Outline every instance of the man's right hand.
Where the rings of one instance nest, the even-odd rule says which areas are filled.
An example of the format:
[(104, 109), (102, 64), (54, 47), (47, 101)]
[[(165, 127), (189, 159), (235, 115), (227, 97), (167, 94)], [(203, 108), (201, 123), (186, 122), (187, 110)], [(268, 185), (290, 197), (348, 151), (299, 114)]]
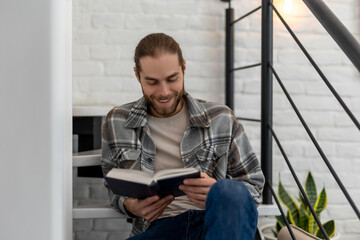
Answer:
[(149, 197), (145, 199), (128, 198), (124, 201), (124, 205), (127, 211), (128, 211), (135, 215), (135, 216), (142, 217), (151, 222), (155, 221), (158, 217), (160, 217), (167, 205), (168, 206), (173, 200), (175, 198), (171, 195), (165, 197), (160, 199), (159, 196), (155, 195), (156, 196)]

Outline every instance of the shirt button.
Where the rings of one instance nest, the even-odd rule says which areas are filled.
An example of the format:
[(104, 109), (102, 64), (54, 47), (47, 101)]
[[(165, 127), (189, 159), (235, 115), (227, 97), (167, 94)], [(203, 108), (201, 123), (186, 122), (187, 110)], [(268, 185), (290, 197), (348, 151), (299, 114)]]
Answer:
[(189, 159), (186, 159), (185, 162), (189, 162)]

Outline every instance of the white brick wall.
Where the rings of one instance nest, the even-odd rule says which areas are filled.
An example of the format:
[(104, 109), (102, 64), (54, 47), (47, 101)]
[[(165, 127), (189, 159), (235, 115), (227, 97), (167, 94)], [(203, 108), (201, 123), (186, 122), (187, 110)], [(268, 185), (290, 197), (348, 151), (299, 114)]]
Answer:
[[(138, 41), (147, 34), (153, 32), (164, 32), (170, 34), (180, 43), (187, 61), (185, 88), (197, 98), (224, 103), (224, 10), (228, 5), (218, 0), (187, 0), (183, 1), (147, 0), (73, 0), (73, 105), (117, 105), (132, 101), (141, 96), (141, 89), (133, 74), (133, 51)], [(360, 134), (335, 100), (319, 76), (309, 63), (277, 18), (274, 19), (274, 66), (314, 134), (358, 206), (360, 208), (360, 190), (358, 186), (360, 165)], [(328, 209), (323, 216), (323, 220), (334, 218), (343, 239), (358, 239), (360, 235), (358, 221), (327, 170), (318, 153), (312, 145), (274, 77), (274, 128), (302, 182), (310, 169), (313, 173), (319, 189), (325, 185), (328, 193)], [(360, 75), (336, 44), (306, 8), (302, 1), (294, 0), (293, 15), (284, 17), (333, 85), (356, 116), (360, 120)], [(235, 26), (235, 67), (260, 62), (261, 35), (260, 11)], [(235, 112), (238, 116), (254, 118), (260, 118), (260, 67), (235, 73)], [(74, 222), (75, 239), (125, 239), (130, 226), (122, 220), (80, 220)], [(324, 0), (355, 36), (360, 40), (360, 4), (358, 0)], [(88, 201), (106, 201), (106, 194), (99, 180), (76, 180), (74, 195), (76, 204)], [(275, 143), (274, 144), (274, 187), (278, 182), (279, 172), (284, 185), (297, 195), (294, 182)], [(255, 150), (260, 157), (260, 132), (258, 123), (243, 122)], [(258, 6), (261, 1), (245, 0), (232, 1), (236, 18)], [(276, 4), (281, 5), (282, 1), (278, 0)]]

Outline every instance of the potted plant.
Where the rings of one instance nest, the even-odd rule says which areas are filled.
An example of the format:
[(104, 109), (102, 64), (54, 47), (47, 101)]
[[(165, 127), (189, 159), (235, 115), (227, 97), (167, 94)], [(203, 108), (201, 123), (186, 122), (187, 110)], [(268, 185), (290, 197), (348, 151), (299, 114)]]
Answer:
[[(294, 225), (319, 238), (324, 239), (323, 235), (299, 190), (299, 195), (298, 202), (286, 191), (283, 185), (279, 179), (278, 190), (278, 195), (280, 202), (286, 206), (287, 210), (286, 216), (289, 223)], [(325, 186), (317, 196), (316, 184), (310, 171), (306, 177), (305, 186), (305, 192), (311, 204), (319, 219), (322, 211), (326, 208), (327, 204), (327, 197), (326, 193)], [(274, 229), (273, 225), (270, 226), (268, 225), (261, 228), (262, 233), (266, 240), (276, 239), (277, 234), (282, 227), (286, 226), (285, 221), (281, 216), (276, 216), (277, 221)], [(335, 224), (334, 220), (330, 220), (323, 224), (322, 224), (327, 233), (330, 238), (334, 239), (338, 238), (338, 234), (335, 234)]]

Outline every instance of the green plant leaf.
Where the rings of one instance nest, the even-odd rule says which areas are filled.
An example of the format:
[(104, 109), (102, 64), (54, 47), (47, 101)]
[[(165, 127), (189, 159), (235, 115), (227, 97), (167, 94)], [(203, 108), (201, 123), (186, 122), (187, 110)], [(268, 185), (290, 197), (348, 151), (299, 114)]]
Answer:
[(307, 196), (308, 197), (312, 207), (314, 207), (317, 197), (317, 192), (315, 182), (311, 173), (310, 171), (306, 179), (305, 186), (305, 192)]
[(294, 221), (293, 223), (290, 215), (290, 211), (287, 211), (287, 219), (290, 225), (291, 224), (295, 224)]
[(298, 227), (299, 227), (304, 230), (307, 231), (308, 231), (308, 218), (309, 218), (308, 214), (304, 208), (300, 207), (299, 212), (300, 212), (299, 221)]
[(327, 204), (327, 196), (325, 188), (323, 188), (318, 197), (316, 201), (314, 209), (316, 212), (319, 217), (320, 215), (320, 213), (326, 208)]
[[(276, 217), (278, 221), (277, 220), (276, 225), (275, 228), (277, 234), (284, 225), (280, 222), (278, 218), (277, 217), (279, 216), (276, 216)], [(280, 218), (282, 219), (281, 215)]]
[(285, 189), (280, 180), (279, 182), (278, 189), (278, 193), (279, 199), (288, 209), (289, 219), (290, 223), (295, 224), (293, 225), (298, 225), (299, 219), (299, 210), (297, 202), (291, 197)]
[[(320, 213), (326, 208), (327, 204), (327, 197), (326, 193), (325, 188), (323, 188), (316, 200), (314, 207), (314, 210), (319, 219), (320, 219)], [(314, 233), (316, 228), (318, 227), (316, 222), (315, 221), (315, 220), (311, 213), (309, 216), (308, 229), (310, 233)]]
[(273, 231), (275, 230), (271, 229), (272, 233), (273, 233), (274, 237), (277, 237), (278, 231)]
[[(298, 199), (299, 204), (291, 197), (285, 189), (280, 180), (279, 182), (278, 189), (278, 196), (280, 200), (288, 209), (286, 217), (288, 219), (289, 223), (297, 226), (314, 235), (318, 236), (323, 237), (321, 232), (311, 213), (309, 208), (306, 204), (305, 200), (300, 191)], [(327, 204), (327, 197), (326, 192), (324, 187), (317, 197), (317, 192), (315, 182), (311, 173), (309, 172), (306, 179), (305, 186), (305, 192), (310, 202), (310, 203), (319, 219), (320, 221), (320, 213), (326, 208)], [(335, 230), (335, 224), (333, 219), (323, 225), (327, 232), (329, 237), (333, 237)], [(282, 227), (286, 225), (284, 219), (280, 216), (281, 217), (276, 217), (278, 221), (277, 220), (276, 228), (279, 231)]]
[(286, 225), (286, 223), (283, 217), (281, 216), (275, 216), (275, 217), (277, 221), (277, 223), (279, 226), (281, 228)]
[(303, 208), (306, 212), (308, 209), (308, 207), (303, 196), (302, 195), (300, 189), (299, 191), (299, 198), (300, 208)]
[[(331, 220), (323, 224), (323, 226), (329, 238), (333, 237), (333, 236), (335, 232), (335, 224), (334, 220)], [(322, 239), (326, 239), (325, 238), (319, 227), (316, 230), (314, 235)]]
[(316, 229), (316, 227), (318, 227), (316, 222), (312, 214), (311, 215), (311, 211), (309, 214), (308, 223), (307, 231), (312, 234), (314, 234)]

